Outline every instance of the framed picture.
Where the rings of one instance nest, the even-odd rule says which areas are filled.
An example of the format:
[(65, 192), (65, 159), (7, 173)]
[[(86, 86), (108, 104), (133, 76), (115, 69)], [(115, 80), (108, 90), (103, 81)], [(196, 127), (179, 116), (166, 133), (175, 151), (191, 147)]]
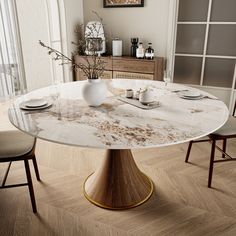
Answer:
[(104, 8), (121, 7), (143, 7), (144, 5), (144, 0), (103, 0), (104, 6)]

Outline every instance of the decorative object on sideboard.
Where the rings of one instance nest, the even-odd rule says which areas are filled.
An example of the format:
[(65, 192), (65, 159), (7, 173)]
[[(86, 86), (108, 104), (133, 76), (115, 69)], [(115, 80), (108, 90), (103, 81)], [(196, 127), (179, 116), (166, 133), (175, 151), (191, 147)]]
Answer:
[(152, 43), (148, 43), (148, 47), (145, 51), (145, 58), (151, 60), (154, 58), (154, 49), (152, 47)]
[(106, 52), (106, 42), (103, 25), (102, 26), (102, 22), (98, 21), (90, 21), (92, 22), (88, 22), (85, 28), (85, 34), (86, 46), (85, 53), (88, 55), (93, 55), (94, 53), (100, 56)]
[(138, 47), (138, 45), (139, 39), (137, 38), (131, 38), (131, 44), (132, 42), (131, 49), (131, 55), (132, 57), (136, 57), (136, 51)]
[(143, 46), (142, 42), (140, 42), (138, 48), (136, 50), (136, 57), (140, 59), (143, 59), (145, 55), (145, 50)]
[(122, 56), (122, 40), (118, 38), (116, 38), (112, 40), (112, 55), (115, 56)]
[(119, 7), (144, 7), (144, 0), (103, 0), (103, 4), (104, 8)]

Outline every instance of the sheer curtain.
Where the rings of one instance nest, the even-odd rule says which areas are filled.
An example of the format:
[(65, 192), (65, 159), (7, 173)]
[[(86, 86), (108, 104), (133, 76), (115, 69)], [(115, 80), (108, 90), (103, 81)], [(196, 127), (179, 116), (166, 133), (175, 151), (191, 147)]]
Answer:
[(15, 0), (0, 0), (0, 98), (5, 98), (10, 96), (14, 96), (15, 94), (19, 94), (23, 93), (26, 89), (26, 85), (22, 54), (21, 50), (19, 30), (18, 25), (16, 8), (15, 4)]

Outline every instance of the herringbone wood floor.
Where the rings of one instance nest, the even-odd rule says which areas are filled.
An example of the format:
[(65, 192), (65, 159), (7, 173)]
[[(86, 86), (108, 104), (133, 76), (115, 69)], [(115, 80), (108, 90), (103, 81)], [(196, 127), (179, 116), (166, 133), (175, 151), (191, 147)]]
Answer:
[[(110, 235), (123, 236), (130, 235), (134, 236), (139, 235), (198, 235), (236, 235), (236, 162), (217, 164), (214, 172), (212, 189), (206, 188), (207, 182), (209, 155), (210, 148), (208, 144), (195, 144), (190, 158), (191, 164), (184, 163), (187, 144), (183, 144), (164, 148), (132, 151), (136, 161), (143, 171), (152, 178), (155, 184), (155, 193), (147, 203), (131, 210), (121, 211), (109, 211), (94, 206), (85, 199), (82, 192), (82, 185), (85, 177), (95, 170), (101, 160), (102, 151), (77, 148), (60, 145), (38, 140), (36, 153), (42, 180), (42, 183), (36, 181), (32, 165), (31, 167), (38, 210), (38, 214), (34, 215), (31, 208), (28, 191), (26, 187), (17, 188), (0, 191), (0, 236), (11, 235), (66, 235), (106, 236)], [(12, 167), (9, 178), (8, 183), (20, 182), (25, 180), (23, 163), (15, 163)], [(1, 129), (13, 128), (8, 124), (5, 109), (1, 108), (0, 113)], [(229, 149), (231, 153), (236, 154), (236, 141), (229, 142)], [(2, 178), (6, 165), (0, 164), (0, 179)]]

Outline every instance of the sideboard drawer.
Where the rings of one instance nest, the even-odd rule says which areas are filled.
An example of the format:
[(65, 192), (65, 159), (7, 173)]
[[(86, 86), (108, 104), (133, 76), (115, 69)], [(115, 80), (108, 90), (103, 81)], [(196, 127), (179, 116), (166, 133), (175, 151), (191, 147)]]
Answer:
[(138, 79), (149, 80), (153, 80), (154, 78), (154, 76), (150, 74), (146, 74), (136, 73), (127, 72), (113, 71), (113, 79)]
[(112, 79), (113, 76), (112, 71), (104, 71), (103, 75), (100, 77), (103, 79)]
[(144, 73), (142, 72), (144, 72), (148, 74), (154, 74), (154, 72), (155, 62), (153, 61), (142, 60), (135, 59), (137, 60), (132, 59), (134, 60), (122, 59), (124, 60), (118, 59), (114, 59), (113, 57), (113, 70), (116, 71), (134, 72)]

